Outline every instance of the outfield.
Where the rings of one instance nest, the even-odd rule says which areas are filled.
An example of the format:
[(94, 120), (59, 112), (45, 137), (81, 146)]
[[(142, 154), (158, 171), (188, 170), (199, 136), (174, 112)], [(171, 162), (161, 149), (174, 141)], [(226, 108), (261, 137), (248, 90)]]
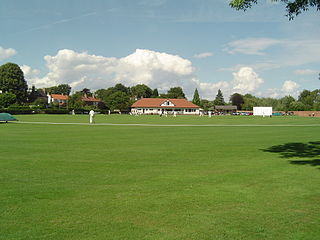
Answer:
[(17, 117), (21, 123), (0, 124), (1, 141), (0, 148), (0, 239), (162, 239), (319, 239), (320, 199), (320, 118), (284, 117), (261, 118), (250, 116), (215, 116), (210, 119), (206, 117), (184, 116), (161, 118), (157, 116), (97, 115), (95, 125), (88, 125), (88, 115), (23, 115)]

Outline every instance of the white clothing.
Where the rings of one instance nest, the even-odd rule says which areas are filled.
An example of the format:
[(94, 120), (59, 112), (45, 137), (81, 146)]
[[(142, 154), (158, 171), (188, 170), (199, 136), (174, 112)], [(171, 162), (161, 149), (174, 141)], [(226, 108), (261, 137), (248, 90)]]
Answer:
[(89, 119), (90, 123), (94, 123), (94, 118), (95, 112), (92, 110), (90, 110), (89, 115)]

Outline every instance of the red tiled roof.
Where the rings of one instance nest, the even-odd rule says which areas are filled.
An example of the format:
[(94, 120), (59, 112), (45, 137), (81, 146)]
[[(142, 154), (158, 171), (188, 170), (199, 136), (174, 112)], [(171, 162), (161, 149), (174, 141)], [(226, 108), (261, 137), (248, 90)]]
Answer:
[[(160, 108), (198, 108), (200, 107), (196, 105), (191, 102), (190, 102), (185, 99), (173, 99), (155, 98), (142, 98), (134, 103), (131, 107), (135, 108), (139, 108), (139, 107), (143, 108), (146, 107), (151, 108), (149, 107)], [(176, 105), (174, 106), (161, 106), (165, 101), (169, 100), (172, 104)]]
[(68, 96), (66, 95), (56, 94), (52, 94), (50, 95), (53, 99), (64, 100), (68, 100)]
[(81, 100), (87, 102), (101, 102), (101, 100), (93, 97), (82, 97)]

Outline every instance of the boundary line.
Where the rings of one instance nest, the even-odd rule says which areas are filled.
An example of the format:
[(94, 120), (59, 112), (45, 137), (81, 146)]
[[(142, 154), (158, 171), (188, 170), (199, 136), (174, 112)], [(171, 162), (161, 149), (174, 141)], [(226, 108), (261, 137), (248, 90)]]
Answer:
[(94, 126), (131, 126), (152, 127), (320, 127), (320, 124), (312, 124), (308, 125), (302, 124), (252, 124), (237, 124), (233, 125), (229, 124), (205, 124), (201, 125), (189, 124), (137, 124), (131, 123), (133, 124), (127, 123), (129, 124), (123, 123), (124, 124), (118, 123), (120, 124), (114, 123), (96, 123), (92, 124), (88, 123), (68, 123), (62, 122), (64, 123), (52, 122), (36, 122), (16, 121), (18, 122), (13, 122), (11, 123), (18, 124), (37, 124), (46, 125), (44, 124), (51, 125), (73, 125)]

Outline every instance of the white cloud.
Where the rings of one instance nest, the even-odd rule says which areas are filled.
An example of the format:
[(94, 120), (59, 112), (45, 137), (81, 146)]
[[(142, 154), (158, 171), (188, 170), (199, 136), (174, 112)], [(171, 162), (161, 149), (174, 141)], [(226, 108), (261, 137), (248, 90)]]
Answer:
[(200, 58), (198, 59), (205, 58), (206, 58), (214, 55), (213, 54), (212, 52), (205, 52), (203, 53), (196, 54), (195, 53), (194, 58)]
[(278, 98), (286, 96), (290, 96), (288, 95), (295, 97), (296, 99), (300, 92), (300, 85), (293, 81), (289, 80), (285, 81), (280, 89), (276, 88), (274, 88), (268, 89), (268, 95), (273, 98)]
[[(116, 58), (93, 55), (86, 52), (77, 52), (67, 49), (58, 51), (55, 56), (45, 56), (46, 65), (48, 69), (48, 73), (44, 76), (40, 77), (39, 71), (26, 65), (21, 66), (29, 86), (34, 85), (38, 88), (44, 87), (48, 87), (60, 84), (69, 84), (75, 90), (80, 90), (86, 87), (92, 90), (111, 87), (117, 83), (121, 83), (127, 86), (132, 86), (138, 84), (145, 84), (152, 88), (157, 88), (161, 92), (167, 91), (170, 87), (181, 86), (189, 99), (192, 98), (195, 88), (198, 88), (201, 98), (209, 99), (213, 100), (220, 88), (226, 100), (232, 93), (237, 92), (243, 94), (248, 93), (259, 94), (259, 88), (264, 81), (254, 70), (253, 67), (243, 66), (233, 73), (233, 80), (231, 75), (229, 81), (223, 81), (212, 83), (202, 82), (196, 77), (192, 62), (179, 56), (143, 49), (137, 49), (134, 53), (122, 58)], [(294, 84), (286, 83), (283, 88), (289, 91), (290, 87), (294, 88)]]
[(283, 85), (281, 90), (285, 93), (288, 94), (293, 94), (300, 86), (300, 85), (293, 81), (288, 80), (286, 81), (285, 81)]
[(320, 71), (313, 70), (309, 69), (299, 69), (295, 71), (294, 70), (294, 74), (299, 75), (311, 75), (318, 74)]
[[(232, 94), (231, 90), (231, 86), (230, 82), (222, 81), (215, 83), (200, 82), (199, 80), (194, 78), (192, 81), (193, 85), (190, 86), (190, 90), (197, 88), (198, 88), (199, 92), (200, 95), (202, 99), (211, 99), (211, 100), (215, 99), (217, 93), (219, 89), (221, 90), (225, 99), (225, 101), (228, 101), (228, 97)], [(191, 95), (190, 98), (192, 97)]]
[(235, 73), (233, 73), (234, 78), (232, 83), (234, 91), (240, 93), (244, 94), (245, 93), (254, 93), (260, 86), (264, 81), (258, 75), (251, 67), (241, 67), (239, 71)]
[(36, 69), (32, 69), (30, 66), (26, 65), (23, 65), (19, 67), (21, 68), (21, 69), (24, 73), (25, 78), (33, 78), (37, 77), (40, 73), (40, 71)]
[(227, 46), (224, 50), (231, 54), (240, 53), (250, 55), (266, 55), (263, 51), (272, 46), (273, 46), (283, 42), (282, 41), (274, 39), (268, 38), (249, 38), (245, 39), (242, 39), (233, 41), (228, 43)]
[(75, 90), (79, 90), (85, 87), (94, 90), (111, 87), (117, 83), (121, 83), (128, 86), (132, 86), (138, 84), (145, 84), (153, 88), (158, 88), (160, 92), (164, 92), (171, 87), (181, 86), (188, 97), (191, 98), (194, 92), (195, 88), (198, 88), (202, 98), (214, 99), (218, 89), (221, 89), (226, 97), (231, 94), (232, 87), (230, 82), (225, 81), (214, 83), (207, 83), (201, 82), (196, 78), (191, 61), (175, 55), (142, 49), (137, 49), (134, 53), (122, 58), (114, 58), (92, 55), (86, 52), (77, 52), (67, 49), (58, 51), (55, 56), (45, 56), (46, 65), (48, 69), (48, 73), (44, 77), (39, 77), (39, 72), (26, 65), (22, 66), (28, 85), (34, 85), (38, 88), (52, 86), (65, 83), (70, 85)]
[(45, 56), (46, 65), (49, 71), (46, 76), (41, 78), (30, 74), (33, 70), (25, 66), (24, 70), (28, 84), (34, 84), (38, 87), (45, 87), (65, 83), (69, 84), (77, 90), (86, 87), (93, 89), (106, 88), (120, 82), (126, 85), (146, 84), (153, 88), (166, 89), (174, 86), (183, 85), (184, 82), (192, 79), (194, 70), (190, 61), (177, 56), (165, 53), (161, 53), (149, 50), (138, 49), (133, 53), (123, 58), (111, 58), (100, 56), (92, 55), (85, 52), (79, 53), (69, 49), (59, 50), (55, 56)]
[(16, 50), (11, 48), (6, 49), (0, 46), (0, 61), (7, 59), (17, 54)]

